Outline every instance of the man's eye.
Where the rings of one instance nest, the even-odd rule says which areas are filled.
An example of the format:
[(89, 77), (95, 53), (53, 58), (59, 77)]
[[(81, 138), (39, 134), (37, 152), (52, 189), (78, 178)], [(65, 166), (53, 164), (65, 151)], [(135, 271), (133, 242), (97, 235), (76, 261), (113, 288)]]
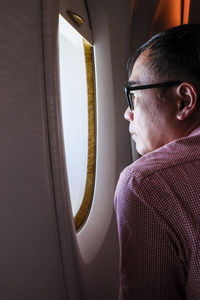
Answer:
[(131, 99), (134, 99), (135, 97), (135, 95), (133, 91), (131, 94), (130, 92)]

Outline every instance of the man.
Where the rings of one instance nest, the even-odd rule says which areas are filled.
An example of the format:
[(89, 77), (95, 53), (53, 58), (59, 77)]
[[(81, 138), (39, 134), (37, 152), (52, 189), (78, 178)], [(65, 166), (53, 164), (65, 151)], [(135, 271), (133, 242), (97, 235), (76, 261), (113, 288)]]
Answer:
[(142, 156), (141, 158), (129, 166), (121, 173), (115, 196), (115, 206), (117, 217), (120, 247), (120, 294), (119, 299), (128, 300), (167, 300), (177, 300), (181, 299), (200, 300), (200, 294), (200, 101), (199, 97), (200, 83), (200, 25), (183, 25), (169, 29), (154, 36), (139, 49), (129, 65), (129, 79), (125, 90), (129, 106), (125, 113), (125, 117), (129, 122), (129, 131), (136, 144), (136, 149)]

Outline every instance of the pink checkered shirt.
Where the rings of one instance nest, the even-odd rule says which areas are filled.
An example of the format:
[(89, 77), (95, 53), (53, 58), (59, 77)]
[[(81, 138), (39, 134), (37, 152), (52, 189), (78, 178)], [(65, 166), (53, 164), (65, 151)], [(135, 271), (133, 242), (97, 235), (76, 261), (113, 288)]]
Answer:
[(120, 248), (120, 294), (119, 299), (128, 300), (177, 300), (181, 299), (200, 300), (200, 127), (198, 127), (188, 136), (174, 141), (144, 156), (129, 166), (121, 173), (115, 193), (115, 206), (117, 217)]

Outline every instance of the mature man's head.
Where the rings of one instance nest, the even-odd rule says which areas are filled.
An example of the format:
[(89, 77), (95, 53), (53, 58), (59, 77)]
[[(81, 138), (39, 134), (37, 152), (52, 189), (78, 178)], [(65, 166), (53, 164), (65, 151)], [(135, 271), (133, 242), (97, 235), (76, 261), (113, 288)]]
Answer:
[(149, 50), (149, 66), (151, 70), (155, 72), (155, 74), (160, 75), (167, 77), (171, 79), (187, 80), (191, 79), (199, 81), (200, 79), (200, 24), (185, 24), (165, 30), (155, 35), (137, 50), (136, 54), (131, 58), (129, 66), (129, 76), (131, 72), (135, 61), (142, 52), (147, 49)]
[(200, 114), (199, 96), (200, 86), (200, 25), (184, 25), (172, 28), (157, 34), (142, 46), (132, 58), (129, 64), (129, 79), (126, 88), (126, 93), (129, 106), (125, 113), (125, 117), (129, 122), (129, 130), (136, 143), (136, 147), (139, 153), (143, 155), (156, 149), (178, 138), (186, 136), (200, 123), (199, 113)]

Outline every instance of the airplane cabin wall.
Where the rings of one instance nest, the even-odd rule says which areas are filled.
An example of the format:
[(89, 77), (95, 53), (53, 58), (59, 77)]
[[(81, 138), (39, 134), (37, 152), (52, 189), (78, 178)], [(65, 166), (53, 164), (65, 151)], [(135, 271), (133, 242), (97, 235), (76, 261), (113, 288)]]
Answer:
[(0, 232), (1, 240), (0, 255), (1, 259), (0, 276), (0, 299), (11, 300), (27, 299), (32, 300), (46, 299), (51, 300), (57, 299), (62, 300), (66, 299), (66, 291), (64, 281), (58, 234), (57, 229), (50, 162), (46, 116), (46, 109), (43, 54), (42, 17), (42, 5), (45, 3), (38, 0), (6, 1), (2, 0), (0, 4), (0, 59), (1, 63), (0, 74), (0, 145), (0, 216)]

